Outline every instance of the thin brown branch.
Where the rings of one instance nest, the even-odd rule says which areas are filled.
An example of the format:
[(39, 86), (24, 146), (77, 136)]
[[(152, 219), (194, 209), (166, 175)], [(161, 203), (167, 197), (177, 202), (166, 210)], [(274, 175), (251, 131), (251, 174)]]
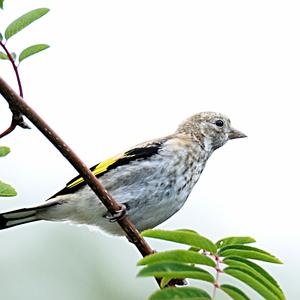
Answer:
[[(11, 105), (10, 104), (10, 109), (12, 113), (12, 120), (10, 125), (5, 131), (0, 134), (0, 138), (1, 138), (7, 135), (13, 131), (17, 126), (19, 126), (25, 129), (31, 129), (28, 125), (24, 120), (22, 115), (19, 110), (15, 107)], [(21, 81), (17, 65), (15, 63), (14, 59), (4, 43), (0, 40), (0, 45), (3, 49), (12, 65), (16, 77), (19, 90), (19, 94), (23, 99), (23, 90)]]
[(2, 47), (6, 54), (8, 58), (8, 59), (11, 63), (15, 73), (18, 85), (19, 90), (19, 94), (22, 98), (23, 96), (23, 90), (21, 81), (18, 69), (16, 64), (15, 63), (14, 59), (11, 54), (8, 50), (5, 44), (1, 41), (0, 42), (0, 46)]
[[(43, 134), (61, 153), (77, 171), (106, 207), (109, 212), (113, 215), (122, 208), (117, 202), (105, 189), (97, 178), (93, 174), (90, 170), (71, 149), (49, 126), (14, 90), (0, 77), (0, 94), (4, 97), (11, 107), (15, 108), (22, 114), (28, 118)], [(145, 256), (153, 253), (152, 249), (140, 234), (128, 217), (126, 216), (117, 221), (122, 228), (129, 239), (137, 248), (142, 255)]]
[(12, 114), (13, 114), (11, 123), (9, 127), (4, 131), (0, 134), (0, 139), (9, 134), (18, 126), (19, 126), (25, 129), (30, 129), (30, 127), (24, 120), (22, 114), (18, 112), (14, 113), (12, 108), (11, 107)]
[(3, 131), (0, 135), (0, 139), (5, 136), (9, 134), (15, 129), (17, 125), (13, 120), (13, 118), (10, 125), (5, 131)]

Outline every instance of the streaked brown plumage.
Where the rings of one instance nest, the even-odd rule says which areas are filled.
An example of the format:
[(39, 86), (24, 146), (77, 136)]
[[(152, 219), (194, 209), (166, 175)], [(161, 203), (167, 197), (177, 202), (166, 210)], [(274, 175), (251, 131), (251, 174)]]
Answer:
[[(181, 123), (174, 134), (140, 144), (127, 151), (91, 168), (115, 199), (126, 206), (128, 215), (138, 229), (142, 230), (155, 227), (170, 217), (182, 207), (200, 176), (210, 155), (218, 148), (225, 144), (229, 139), (242, 138), (246, 135), (232, 128), (229, 119), (224, 115), (212, 112), (203, 112), (193, 116)], [(3, 229), (38, 220), (61, 221), (70, 221), (74, 223), (92, 225), (112, 234), (122, 235), (123, 233), (118, 224), (109, 222), (107, 211), (95, 195), (79, 176), (68, 183), (66, 187), (49, 199), (46, 203), (36, 207), (23, 209), (0, 214), (0, 229)]]

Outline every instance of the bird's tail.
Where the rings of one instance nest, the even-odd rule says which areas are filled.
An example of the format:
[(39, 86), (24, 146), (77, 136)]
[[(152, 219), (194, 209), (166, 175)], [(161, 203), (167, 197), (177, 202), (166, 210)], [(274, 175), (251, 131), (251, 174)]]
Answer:
[(40, 220), (42, 219), (38, 218), (37, 213), (40, 207), (34, 207), (32, 208), (25, 208), (12, 211), (0, 214), (0, 230), (23, 224)]

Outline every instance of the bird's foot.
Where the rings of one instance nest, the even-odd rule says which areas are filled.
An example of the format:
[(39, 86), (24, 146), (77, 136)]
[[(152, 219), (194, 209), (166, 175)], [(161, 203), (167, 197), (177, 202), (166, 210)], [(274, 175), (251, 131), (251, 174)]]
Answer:
[(121, 208), (118, 210), (113, 214), (107, 213), (105, 216), (105, 218), (109, 220), (109, 222), (113, 223), (118, 221), (119, 220), (120, 220), (125, 216), (127, 215), (127, 208), (124, 204), (120, 204)]

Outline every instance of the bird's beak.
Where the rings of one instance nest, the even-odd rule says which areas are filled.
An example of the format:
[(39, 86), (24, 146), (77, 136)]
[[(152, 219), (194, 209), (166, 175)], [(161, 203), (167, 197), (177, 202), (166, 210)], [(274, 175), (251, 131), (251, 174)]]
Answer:
[(228, 137), (229, 139), (244, 138), (248, 136), (246, 135), (240, 131), (237, 130), (233, 128), (231, 128), (230, 132), (228, 133)]

